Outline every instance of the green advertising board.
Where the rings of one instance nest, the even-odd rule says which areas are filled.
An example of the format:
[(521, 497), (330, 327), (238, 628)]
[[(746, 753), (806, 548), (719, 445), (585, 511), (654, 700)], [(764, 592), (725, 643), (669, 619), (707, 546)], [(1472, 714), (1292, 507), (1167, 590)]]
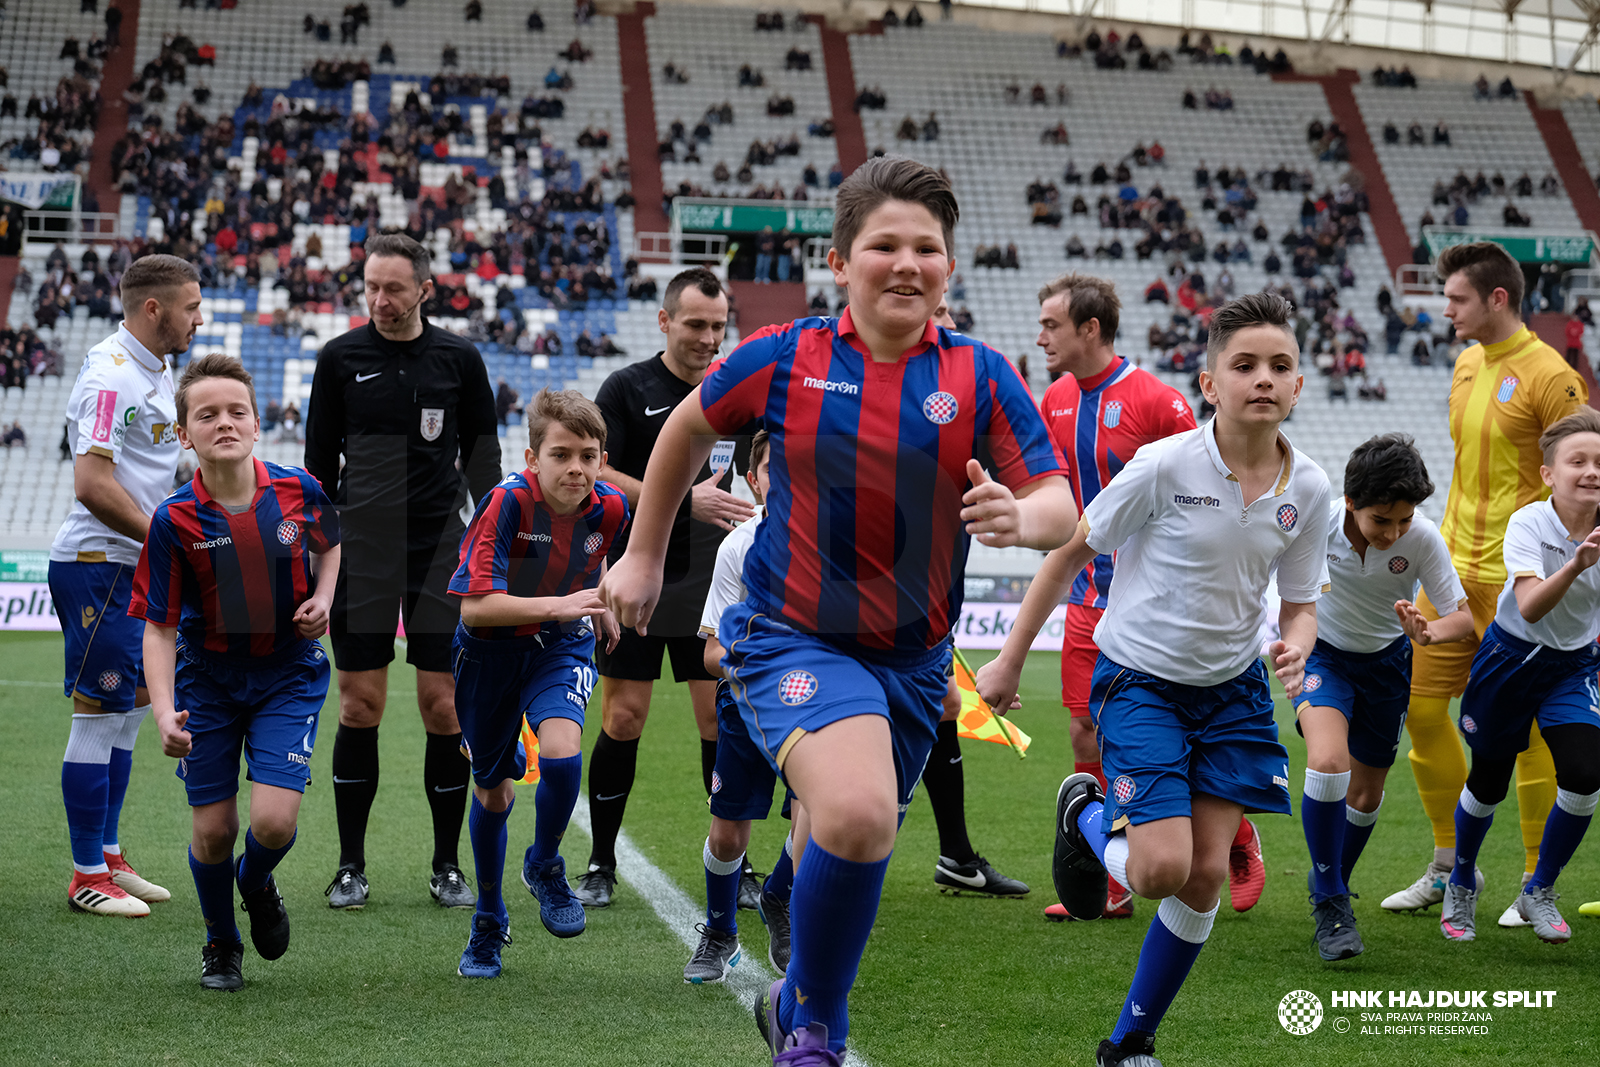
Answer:
[(787, 231), (794, 234), (813, 235), (831, 235), (835, 212), (831, 205), (811, 205), (803, 201), (732, 201), (685, 198), (679, 197), (673, 201), (673, 211), (676, 228), (682, 232), (743, 233), (757, 233), (769, 227), (775, 232)]
[(0, 582), (48, 582), (49, 555), (47, 551), (31, 550), (0, 550)]
[(1523, 231), (1477, 231), (1465, 229), (1425, 227), (1422, 232), (1428, 251), (1435, 258), (1447, 248), (1459, 244), (1487, 241), (1499, 244), (1520, 263), (1554, 263), (1584, 265), (1590, 262), (1596, 251), (1596, 242), (1593, 234), (1540, 234)]

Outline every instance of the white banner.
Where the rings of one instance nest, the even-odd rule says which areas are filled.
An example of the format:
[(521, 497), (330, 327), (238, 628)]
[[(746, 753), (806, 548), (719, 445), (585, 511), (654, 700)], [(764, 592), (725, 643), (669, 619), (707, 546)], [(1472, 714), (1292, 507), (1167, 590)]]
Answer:
[[(1020, 611), (1021, 603), (968, 602), (963, 605), (963, 613), (953, 632), (954, 643), (961, 649), (1001, 649)], [(1066, 606), (1058, 605), (1051, 614), (1033, 642), (1032, 650), (1060, 652), (1063, 643)]]
[(47, 583), (0, 582), (0, 630), (60, 631), (61, 627)]
[(73, 184), (76, 176), (45, 173), (26, 174), (11, 172), (0, 173), (0, 199), (17, 202), (32, 210), (37, 210), (49, 199), (59, 186)]

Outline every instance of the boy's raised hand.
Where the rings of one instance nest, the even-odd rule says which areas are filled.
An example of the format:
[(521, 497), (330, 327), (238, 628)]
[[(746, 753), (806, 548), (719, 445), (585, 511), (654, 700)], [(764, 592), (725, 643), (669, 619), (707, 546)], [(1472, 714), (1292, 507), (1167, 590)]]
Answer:
[(975, 675), (974, 682), (977, 693), (996, 714), (1004, 715), (1007, 711), (1021, 708), (1022, 704), (1018, 692), (1020, 677), (1020, 669), (1012, 667), (997, 657), (979, 668)]
[(609, 609), (622, 627), (636, 629), (641, 636), (647, 633), (646, 626), (659, 599), (662, 583), (661, 567), (644, 562), (630, 551), (626, 551), (615, 565), (609, 567), (596, 590), (602, 601), (602, 607)]
[(164, 753), (171, 758), (182, 758), (187, 756), (192, 748), (192, 738), (190, 733), (183, 729), (189, 717), (189, 711), (182, 710), (169, 717), (156, 716), (157, 723)]
[(1401, 600), (1394, 603), (1394, 609), (1405, 634), (1411, 640), (1422, 647), (1428, 645), (1433, 641), (1428, 629), (1428, 621), (1410, 600)]
[(1585, 570), (1595, 565), (1600, 559), (1600, 527), (1596, 527), (1578, 548), (1575, 554), (1575, 562), (1580, 570)]
[(1275, 667), (1275, 674), (1284, 687), (1287, 696), (1292, 701), (1300, 696), (1304, 677), (1305, 653), (1298, 647), (1280, 640), (1271, 643), (1268, 650)]
[(1019, 543), (1021, 536), (1021, 513), (1015, 496), (1007, 486), (992, 480), (987, 472), (976, 459), (969, 459), (966, 472), (973, 486), (962, 497), (964, 506), (959, 516), (966, 525), (966, 532), (984, 544), (993, 547), (1008, 547)]

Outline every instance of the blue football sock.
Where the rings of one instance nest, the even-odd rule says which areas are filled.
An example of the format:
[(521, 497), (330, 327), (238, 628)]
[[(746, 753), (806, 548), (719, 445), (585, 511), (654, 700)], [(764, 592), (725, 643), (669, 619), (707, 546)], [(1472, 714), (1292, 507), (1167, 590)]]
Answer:
[(726, 932), (737, 932), (736, 916), (738, 891), (744, 858), (742, 854), (731, 861), (720, 861), (713, 855), (708, 837), (703, 852), (707, 897), (706, 923), (708, 927)]
[(552, 759), (541, 754), (539, 758), (540, 779), (535, 792), (536, 825), (531, 857), (534, 863), (542, 864), (556, 857), (578, 796), (582, 775), (582, 757), (580, 753), (563, 759)]
[(483, 806), (474, 792), (468, 815), (468, 825), (474, 860), (478, 894), (476, 913), (494, 916), (499, 921), (506, 913), (502, 892), (502, 885), (507, 847), (507, 821), (515, 800), (502, 812), (492, 812)]
[(1345, 816), (1344, 842), (1341, 861), (1341, 878), (1348, 890), (1353, 869), (1369, 841), (1382, 806), (1381, 795), (1378, 807), (1371, 812), (1362, 812), (1346, 804)]
[(113, 747), (108, 765), (107, 798), (102, 834), (102, 846), (118, 846), (120, 851), (119, 825), (123, 804), (131, 774), (132, 750)]
[(763, 884), (763, 891), (780, 901), (788, 902), (791, 896), (795, 874), (793, 863), (793, 845), (792, 834), (785, 838), (783, 847), (771, 873)]
[(1315, 903), (1348, 893), (1342, 877), (1343, 840), (1346, 826), (1345, 802), (1351, 772), (1332, 774), (1306, 769), (1302, 802), (1302, 824), (1312, 863), (1312, 895)]
[(253, 892), (263, 887), (273, 871), (296, 842), (297, 832), (282, 848), (270, 848), (260, 844), (253, 833), (253, 829), (246, 829), (244, 854), (238, 866), (237, 879), (241, 894)]
[(116, 714), (75, 714), (64, 756), (61, 781), (74, 867), (82, 873), (107, 870), (104, 859), (105, 824), (110, 788), (110, 766), (114, 742), (121, 732), (123, 716)]
[(830, 1049), (843, 1054), (848, 1033), (848, 997), (877, 912), (889, 857), (869, 864), (845, 860), (825, 850), (812, 838), (805, 847), (803, 864), (797, 871), (791, 903), (792, 953), (779, 1005), (780, 1024), (786, 1032), (815, 1021), (824, 1024), (828, 1030)]
[(1173, 896), (1162, 900), (1143, 944), (1132, 983), (1121, 1014), (1110, 1039), (1119, 1044), (1132, 1030), (1153, 1034), (1177, 994), (1209, 935), (1217, 912), (1216, 904), (1208, 913), (1198, 913)]
[(1105, 850), (1110, 838), (1102, 829), (1102, 817), (1104, 805), (1101, 801), (1091, 801), (1081, 810), (1077, 820), (1077, 825), (1088, 843), (1103, 864), (1105, 861)]
[(1486, 805), (1477, 800), (1464, 784), (1454, 815), (1456, 830), (1456, 861), (1449, 881), (1453, 883), (1476, 891), (1476, 857), (1493, 820), (1495, 805)]
[(1525, 889), (1553, 886), (1561, 871), (1574, 854), (1590, 823), (1600, 797), (1600, 793), (1581, 795), (1558, 788), (1555, 805), (1550, 812), (1544, 831), (1538, 859), (1534, 873)]
[(232, 858), (216, 864), (204, 864), (196, 859), (191, 850), (189, 854), (189, 862), (203, 919), (207, 930), (207, 941), (230, 942), (241, 942), (240, 933), (235, 923), (233, 909), (235, 872)]

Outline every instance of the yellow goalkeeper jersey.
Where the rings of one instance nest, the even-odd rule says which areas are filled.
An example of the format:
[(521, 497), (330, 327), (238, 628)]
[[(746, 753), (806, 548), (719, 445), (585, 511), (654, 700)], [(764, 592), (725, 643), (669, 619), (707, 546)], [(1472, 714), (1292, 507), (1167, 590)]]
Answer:
[(1505, 529), (1512, 512), (1549, 494), (1539, 474), (1542, 457), (1537, 441), (1546, 428), (1588, 401), (1587, 386), (1561, 355), (1525, 327), (1502, 343), (1467, 347), (1455, 365), (1449, 401), (1450, 428), (1455, 448), (1454, 470), (1441, 529), (1461, 580), (1500, 585), (1507, 578), (1502, 553)]

